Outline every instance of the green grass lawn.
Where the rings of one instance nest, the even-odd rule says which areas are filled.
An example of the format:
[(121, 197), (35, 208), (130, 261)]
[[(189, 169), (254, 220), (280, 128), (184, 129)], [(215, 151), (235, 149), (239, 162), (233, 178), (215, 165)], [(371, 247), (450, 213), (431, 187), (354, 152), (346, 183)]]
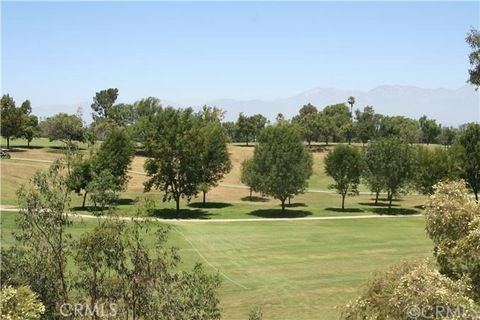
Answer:
[[(202, 262), (213, 272), (220, 272), (223, 280), (219, 293), (224, 319), (246, 319), (249, 310), (254, 306), (261, 306), (266, 319), (332, 319), (337, 317), (338, 311), (335, 307), (342, 306), (359, 293), (362, 283), (371, 278), (373, 273), (405, 258), (416, 258), (421, 259), (431, 256), (432, 243), (426, 237), (424, 230), (424, 219), (420, 216), (407, 218), (310, 221), (245, 222), (203, 223), (174, 222), (170, 237), (170, 243), (178, 247), (183, 260), (181, 268), (191, 268), (195, 262)], [(14, 242), (10, 232), (14, 229), (15, 213), (3, 212), (2, 217), (2, 247), (9, 246)], [(96, 222), (91, 219), (83, 222), (75, 222), (70, 229), (74, 237), (91, 228)]]
[[(431, 244), (424, 233), (424, 221), (421, 216), (389, 219), (363, 219), (351, 220), (234, 222), (200, 223), (171, 221), (170, 243), (178, 247), (183, 258), (180, 268), (190, 268), (197, 262), (202, 262), (213, 272), (219, 272), (224, 280), (219, 293), (224, 319), (247, 319), (248, 311), (255, 306), (261, 306), (266, 319), (332, 319), (338, 315), (337, 306), (341, 306), (359, 293), (360, 285), (371, 278), (373, 272), (382, 269), (404, 258), (424, 258), (431, 255)], [(229, 148), (233, 167), (220, 186), (212, 190), (207, 196), (207, 206), (203, 207), (198, 197), (189, 203), (182, 201), (182, 217), (208, 219), (262, 218), (386, 214), (385, 202), (377, 207), (373, 205), (372, 197), (367, 194), (347, 198), (345, 211), (339, 210), (341, 199), (339, 195), (329, 192), (310, 192), (296, 196), (285, 213), (281, 212), (278, 201), (255, 194), (253, 199), (248, 197), (248, 190), (240, 186), (240, 163), (252, 155), (253, 149), (231, 144)], [(17, 205), (15, 190), (38, 170), (47, 169), (51, 161), (61, 156), (61, 143), (35, 138), (31, 149), (24, 148), (25, 142), (21, 140), (12, 140), (12, 160), (0, 160), (1, 205)], [(155, 209), (152, 213), (154, 217), (175, 218), (174, 203), (162, 203), (162, 192), (156, 191), (145, 194), (142, 189), (145, 176), (132, 172), (128, 190), (122, 193), (117, 208), (120, 215), (134, 215), (144, 196), (155, 200)], [(314, 173), (310, 180), (310, 189), (326, 190), (331, 181), (325, 174), (323, 168), (324, 152), (314, 152)], [(422, 196), (411, 195), (394, 202), (394, 213), (406, 215), (418, 213), (426, 198)], [(14, 218), (16, 213), (4, 212), (1, 218), (1, 244), (4, 249), (15, 242), (11, 234), (15, 229)], [(75, 238), (96, 224), (95, 220), (77, 220), (69, 229)], [(80, 208), (82, 197), (72, 194), (72, 205), (74, 212), (85, 213)], [(136, 172), (142, 171), (144, 158), (136, 156), (131, 169)]]

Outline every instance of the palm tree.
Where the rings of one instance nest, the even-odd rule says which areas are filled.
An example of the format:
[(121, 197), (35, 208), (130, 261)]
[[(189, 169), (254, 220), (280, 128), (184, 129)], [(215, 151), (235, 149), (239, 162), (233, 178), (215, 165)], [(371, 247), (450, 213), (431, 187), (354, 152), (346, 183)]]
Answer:
[(347, 101), (351, 108), (351, 112), (352, 122), (353, 120), (353, 106), (355, 103), (355, 98), (352, 96), (350, 96)]

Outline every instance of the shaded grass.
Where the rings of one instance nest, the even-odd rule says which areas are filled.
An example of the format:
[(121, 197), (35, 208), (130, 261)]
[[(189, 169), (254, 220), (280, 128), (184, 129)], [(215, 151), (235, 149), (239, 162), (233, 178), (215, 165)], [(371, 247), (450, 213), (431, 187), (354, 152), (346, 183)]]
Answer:
[(247, 214), (263, 218), (297, 218), (304, 217), (312, 215), (312, 213), (308, 211), (300, 210), (287, 210), (283, 211), (280, 209), (263, 209), (259, 210), (255, 210)]

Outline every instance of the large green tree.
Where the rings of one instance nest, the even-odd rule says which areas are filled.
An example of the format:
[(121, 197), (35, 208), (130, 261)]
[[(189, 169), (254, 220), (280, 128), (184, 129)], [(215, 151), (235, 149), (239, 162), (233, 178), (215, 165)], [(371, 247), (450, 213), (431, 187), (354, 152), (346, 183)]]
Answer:
[(312, 167), (313, 163), (312, 156), (306, 149), (302, 142), (301, 136), (296, 126), (285, 122), (282, 122), (266, 128), (261, 132), (256, 146), (254, 151), (253, 162), (253, 169), (259, 180), (258, 191), (271, 196), (281, 201), (282, 212), (285, 210), (285, 201), (297, 194), (303, 193), (308, 184), (307, 181), (312, 173)]
[(259, 132), (266, 126), (267, 120), (264, 116), (260, 114), (256, 114), (252, 116), (246, 116), (241, 112), (237, 121), (237, 133), (242, 140), (245, 141), (248, 147), (250, 141), (255, 141)]
[(364, 144), (371, 140), (375, 138), (378, 129), (379, 123), (379, 115), (375, 113), (373, 106), (367, 106), (361, 111), (357, 109), (355, 113), (356, 122), (354, 124), (355, 131), (358, 138)]
[(477, 87), (480, 86), (480, 33), (477, 29), (473, 29), (467, 34), (466, 41), (472, 49), (472, 51), (469, 56), (469, 59), (471, 67), (469, 71), (469, 82)]
[(414, 170), (415, 172), (412, 177), (416, 190), (423, 194), (428, 195), (433, 194), (434, 185), (443, 180), (450, 179), (454, 179), (458, 174), (456, 157), (451, 149), (445, 149), (437, 147), (433, 148), (422, 146), (417, 146), (415, 150), (415, 166)]
[(204, 120), (205, 123), (200, 130), (201, 143), (199, 156), (202, 164), (201, 167), (201, 178), (200, 189), (203, 194), (202, 201), (205, 205), (206, 198), (206, 194), (211, 188), (216, 186), (221, 179), (231, 170), (231, 163), (227, 146), (227, 137), (223, 128), (218, 120), (210, 121)]
[(95, 120), (103, 118), (108, 118), (111, 110), (114, 104), (118, 97), (118, 88), (111, 88), (97, 92), (93, 98), (93, 103), (90, 105), (93, 111), (92, 115)]
[(413, 144), (419, 140), (419, 126), (418, 121), (406, 117), (400, 116), (383, 116), (380, 121), (379, 126), (379, 131), (378, 133), (380, 138), (397, 137), (401, 139), (406, 142)]
[(343, 103), (331, 105), (325, 107), (320, 113), (319, 122), (320, 120), (320, 130), (326, 141), (327, 145), (330, 137), (334, 142), (338, 140), (342, 133), (343, 127), (351, 123), (351, 115), (348, 107)]
[(428, 145), (429, 144), (434, 142), (441, 132), (441, 126), (437, 124), (435, 120), (431, 119), (429, 119), (424, 115), (419, 119), (419, 123), (422, 137), (422, 141)]
[[(411, 146), (405, 142), (398, 138), (386, 138), (370, 143), (366, 149), (367, 167), (374, 166), (370, 169), (370, 174), (374, 173), (379, 183), (387, 193), (388, 205), (390, 210), (393, 198), (405, 191), (412, 178), (414, 166), (414, 154)], [(375, 163), (370, 163), (369, 160), (374, 159)]]
[(254, 191), (258, 191), (259, 189), (259, 182), (260, 184), (259, 178), (256, 174), (254, 170), (255, 170), (254, 165), (253, 158), (249, 158), (251, 159), (247, 159), (242, 162), (241, 173), (241, 182), (249, 187), (249, 193), (250, 199), (252, 196), (252, 192)]
[(358, 195), (358, 186), (360, 183), (360, 179), (363, 169), (363, 160), (361, 154), (357, 148), (355, 147), (344, 145), (339, 145), (334, 148), (334, 150), (329, 152), (325, 158), (325, 170), (326, 174), (334, 179), (334, 183), (329, 186), (331, 188), (336, 190), (342, 197), (342, 209), (345, 209), (345, 197), (348, 195)]
[(84, 141), (84, 133), (85, 131), (82, 120), (78, 115), (72, 115), (64, 113), (59, 113), (41, 122), (40, 126), (43, 134), (51, 140), (49, 141), (58, 140), (64, 142), (68, 146), (72, 145), (73, 141)]
[(318, 118), (318, 111), (316, 107), (309, 103), (309, 104), (305, 105), (299, 110), (299, 114), (293, 117), (292, 122), (296, 124), (300, 127), (302, 134), (304, 138), (307, 142), (310, 147), (311, 142), (317, 140), (319, 135), (319, 126), (320, 124)]
[(6, 94), (1, 97), (0, 103), (0, 108), (1, 118), (0, 131), (2, 136), (6, 139), (7, 143), (7, 149), (11, 148), (10, 147), (10, 138), (20, 137), (22, 134), (22, 129), (25, 123), (26, 115), (22, 108), (16, 107), (14, 99), (10, 95)]
[(459, 157), (461, 174), (475, 195), (476, 200), (478, 201), (478, 194), (480, 190), (480, 124), (476, 123), (469, 123), (460, 134), (458, 139), (459, 145), (456, 149)]
[(145, 144), (146, 151), (150, 158), (146, 160), (144, 167), (148, 177), (145, 183), (145, 191), (149, 191), (153, 188), (164, 191), (163, 201), (175, 200), (177, 215), (180, 211), (180, 201), (183, 197), (189, 200), (200, 192), (198, 188), (203, 181), (202, 172), (203, 166), (200, 155), (202, 151), (202, 138), (201, 134), (202, 120), (194, 114), (192, 109), (175, 109), (169, 107), (152, 117), (148, 124), (147, 136)]
[(119, 192), (126, 189), (129, 178), (128, 174), (135, 150), (133, 142), (125, 129), (119, 128), (112, 130), (101, 144), (98, 149), (94, 150), (90, 156), (79, 155), (73, 160), (71, 164), (67, 181), (68, 188), (77, 193), (83, 192), (83, 198), (82, 207), (85, 207), (86, 199), (88, 193), (95, 206), (99, 205), (102, 210), (106, 205), (110, 204), (116, 199)]
[(34, 138), (39, 136), (40, 134), (40, 129), (38, 120), (37, 116), (33, 115), (27, 115), (25, 119), (24, 125), (22, 131), (22, 135), (27, 141), (27, 146), (30, 147), (30, 144), (33, 139)]

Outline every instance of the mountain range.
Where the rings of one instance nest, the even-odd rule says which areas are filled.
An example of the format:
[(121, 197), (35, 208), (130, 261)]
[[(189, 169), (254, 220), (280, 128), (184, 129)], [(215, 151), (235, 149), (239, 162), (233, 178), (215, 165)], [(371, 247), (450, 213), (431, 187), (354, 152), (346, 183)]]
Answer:
[[(474, 87), (467, 84), (457, 89), (448, 89), (444, 88), (426, 89), (413, 86), (395, 85), (382, 85), (367, 91), (329, 88), (318, 88), (302, 92), (294, 96), (270, 100), (247, 100), (221, 99), (210, 101), (200, 101), (192, 107), (198, 109), (205, 104), (218, 107), (226, 111), (226, 120), (232, 121), (237, 119), (240, 112), (250, 115), (260, 113), (264, 115), (270, 120), (274, 120), (278, 113), (282, 113), (287, 118), (293, 117), (304, 104), (311, 103), (320, 110), (325, 106), (337, 103), (346, 102), (349, 96), (354, 96), (356, 100), (354, 107), (362, 109), (368, 105), (373, 106), (376, 112), (386, 115), (401, 115), (417, 119), (423, 115), (436, 119), (440, 124), (456, 126), (467, 122), (480, 121), (480, 91), (475, 91)], [(82, 107), (86, 123), (91, 122), (90, 115), (90, 102), (85, 102), (72, 105), (52, 105), (35, 108), (40, 116), (49, 116), (61, 111), (71, 113), (76, 112), (78, 106)], [(162, 99), (162, 104), (180, 108), (180, 103)]]

